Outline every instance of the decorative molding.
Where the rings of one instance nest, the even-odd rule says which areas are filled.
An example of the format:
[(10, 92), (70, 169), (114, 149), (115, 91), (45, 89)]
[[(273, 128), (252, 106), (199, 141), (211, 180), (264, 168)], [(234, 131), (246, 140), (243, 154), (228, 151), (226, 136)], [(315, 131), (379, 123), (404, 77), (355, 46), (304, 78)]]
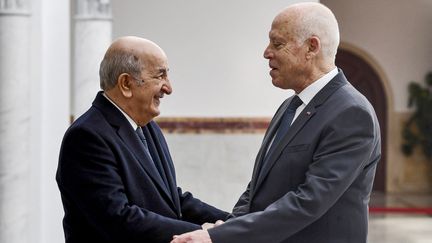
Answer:
[(0, 15), (30, 15), (29, 5), (28, 0), (0, 0)]
[[(241, 133), (245, 134), (264, 133), (267, 129), (272, 118), (258, 117), (249, 117), (235, 118), (229, 117), (225, 118), (219, 117), (211, 117), (207, 118), (199, 117), (160, 117), (154, 119), (165, 133), (174, 134), (237, 134)], [(69, 119), (71, 124), (74, 122), (75, 118), (72, 114)]]
[(77, 0), (76, 5), (76, 10), (75, 19), (78, 20), (90, 20), (94, 19), (103, 20), (111, 20), (112, 18), (111, 7), (110, 0)]
[(269, 125), (271, 118), (261, 117), (244, 117), (240, 118), (226, 117), (227, 118), (219, 117), (204, 118), (202, 117), (162, 117), (154, 119), (163, 130), (165, 133), (190, 134), (229, 134), (236, 133), (234, 134), (243, 133), (264, 133)]

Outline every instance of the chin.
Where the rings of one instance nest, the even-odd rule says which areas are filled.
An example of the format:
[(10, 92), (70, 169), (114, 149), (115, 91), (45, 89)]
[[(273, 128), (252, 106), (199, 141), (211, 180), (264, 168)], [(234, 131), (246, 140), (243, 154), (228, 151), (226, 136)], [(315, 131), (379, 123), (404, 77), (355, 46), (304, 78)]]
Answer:
[(160, 112), (157, 108), (157, 110), (153, 110), (153, 115), (152, 113), (153, 118), (154, 118), (160, 115)]
[(281, 80), (276, 79), (272, 79), (272, 83), (275, 87), (282, 88), (283, 88), (283, 84), (279, 81)]

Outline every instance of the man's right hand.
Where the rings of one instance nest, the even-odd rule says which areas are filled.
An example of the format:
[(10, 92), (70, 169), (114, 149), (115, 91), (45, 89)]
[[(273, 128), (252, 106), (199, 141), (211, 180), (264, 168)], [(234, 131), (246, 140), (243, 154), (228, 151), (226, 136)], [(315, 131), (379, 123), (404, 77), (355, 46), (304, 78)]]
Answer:
[(225, 222), (221, 220), (219, 220), (217, 221), (213, 224), (214, 223), (205, 223), (202, 225), (202, 229), (205, 230), (207, 230), (222, 224)]

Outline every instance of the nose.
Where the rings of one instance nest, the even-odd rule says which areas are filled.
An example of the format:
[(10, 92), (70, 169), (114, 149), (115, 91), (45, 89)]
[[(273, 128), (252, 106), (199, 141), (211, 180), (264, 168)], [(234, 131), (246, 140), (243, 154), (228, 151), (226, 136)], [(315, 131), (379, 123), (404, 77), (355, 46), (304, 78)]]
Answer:
[(270, 50), (270, 44), (269, 44), (264, 51), (263, 56), (265, 59), (270, 59), (272, 56), (272, 52)]
[(170, 83), (170, 80), (167, 78), (162, 86), (162, 92), (168, 95), (172, 93), (172, 87)]

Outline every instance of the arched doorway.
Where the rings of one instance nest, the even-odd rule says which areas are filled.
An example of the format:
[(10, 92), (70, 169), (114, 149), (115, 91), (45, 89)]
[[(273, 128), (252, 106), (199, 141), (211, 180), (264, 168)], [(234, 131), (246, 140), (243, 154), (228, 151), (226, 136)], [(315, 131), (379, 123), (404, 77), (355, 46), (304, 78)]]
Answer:
[(373, 106), (377, 115), (381, 128), (382, 150), (382, 156), (377, 168), (373, 189), (375, 191), (386, 192), (386, 166), (387, 158), (386, 154), (387, 142), (387, 98), (383, 83), (380, 77), (374, 68), (361, 57), (350, 51), (339, 48), (336, 58), (336, 65), (343, 70), (343, 71), (350, 83), (366, 97)]

